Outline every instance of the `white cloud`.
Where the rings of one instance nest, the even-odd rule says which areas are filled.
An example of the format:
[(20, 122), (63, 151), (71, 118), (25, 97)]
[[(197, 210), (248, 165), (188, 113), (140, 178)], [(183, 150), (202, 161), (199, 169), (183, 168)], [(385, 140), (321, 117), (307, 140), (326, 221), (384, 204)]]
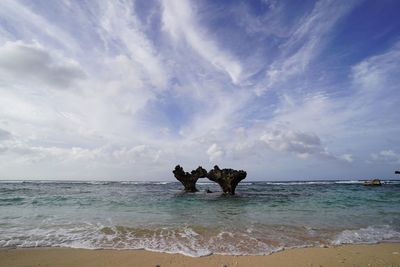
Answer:
[(351, 154), (336, 155), (328, 151), (326, 147), (323, 144), (319, 136), (311, 132), (304, 132), (296, 130), (292, 130), (283, 126), (275, 126), (274, 128), (266, 128), (259, 139), (269, 147), (267, 148), (280, 152), (292, 153), (302, 159), (306, 159), (312, 156), (317, 159), (324, 159), (342, 161), (350, 163), (353, 162), (353, 158)]
[(130, 148), (125, 148), (125, 147), (114, 151), (112, 155), (119, 162), (135, 163), (138, 162), (149, 164), (157, 163), (162, 155), (162, 151), (153, 147), (151, 147), (147, 145), (140, 145)]
[(11, 134), (7, 131), (0, 128), (0, 141), (2, 140), (6, 140), (10, 138), (11, 136)]
[(193, 8), (187, 0), (183, 0), (178, 2), (174, 1), (163, 1), (163, 13), (162, 15), (163, 29), (170, 34), (171, 37), (178, 42), (182, 40), (186, 42), (200, 55), (206, 60), (212, 64), (217, 68), (227, 73), (235, 84), (240, 82), (240, 77), (242, 70), (240, 62), (222, 49), (220, 49), (216, 43), (196, 21), (196, 13)]
[(377, 153), (372, 153), (371, 156), (370, 162), (372, 162), (384, 164), (400, 164), (400, 154), (395, 152), (392, 150), (383, 150)]
[(306, 157), (310, 155), (317, 154), (321, 154), (326, 153), (324, 148), (322, 146), (320, 138), (314, 134), (294, 131), (287, 129), (281, 129), (277, 128), (265, 132), (260, 138), (268, 147), (277, 151), (293, 152), (300, 157)]
[(277, 87), (282, 83), (288, 82), (292, 78), (305, 73), (310, 63), (320, 54), (322, 49), (327, 42), (330, 32), (338, 21), (349, 12), (354, 5), (355, 1), (351, 1), (339, 4), (329, 0), (325, 1), (317, 1), (311, 13), (298, 22), (297, 27), (293, 32), (289, 39), (281, 47), (281, 56), (270, 65), (266, 72), (266, 79), (256, 87), (256, 93), (259, 95), (263, 94), (266, 90)]
[(94, 148), (74, 147), (70, 147), (66, 148), (53, 146), (34, 146), (20, 140), (13, 140), (8, 142), (3, 142), (0, 147), (0, 152), (3, 152), (2, 156), (6, 157), (12, 155), (18, 156), (16, 162), (33, 164), (38, 163), (55, 162), (61, 164), (66, 164), (115, 165), (125, 165), (127, 166), (138, 163), (144, 166), (162, 162), (160, 158), (162, 154), (162, 150), (146, 145), (138, 145), (130, 148), (124, 147), (114, 147), (106, 145)]
[(338, 158), (343, 160), (344, 161), (349, 162), (347, 163), (351, 163), (355, 160), (354, 159), (352, 154), (344, 154), (339, 156), (338, 157)]
[(71, 53), (76, 53), (79, 49), (79, 44), (73, 37), (62, 29), (62, 27), (58, 27), (50, 20), (48, 20), (43, 16), (36, 13), (26, 5), (19, 3), (19, 1), (7, 0), (0, 1), (0, 17), (6, 21), (9, 25), (3, 31), (9, 39), (15, 40), (16, 35), (25, 38), (22, 40), (33, 40), (39, 38), (47, 39), (49, 42), (56, 43), (59, 47), (63, 47), (67, 51)]
[(286, 8), (290, 7), (290, 3), (286, 3), (288, 6), (285, 5), (285, 2), (281, 1), (263, 1), (265, 6), (268, 7), (268, 12), (262, 15), (261, 14), (256, 16), (252, 15), (252, 10), (248, 8), (244, 5), (237, 5), (236, 16), (239, 21), (240, 21), (240, 25), (244, 27), (245, 31), (251, 34), (266, 35), (274, 35), (272, 36), (287, 38), (293, 33), (293, 29), (290, 24), (285, 23), (284, 20)]
[(163, 64), (162, 56), (157, 52), (152, 43), (142, 31), (142, 26), (137, 18), (131, 2), (123, 1), (120, 2), (114, 1), (105, 2), (101, 9), (101, 14), (99, 17), (101, 27), (99, 31), (106, 46), (107, 47), (117, 41), (120, 43), (127, 54), (131, 63), (136, 63), (136, 71), (130, 74), (133, 75), (141, 75), (141, 79), (145, 81), (148, 84), (159, 89), (164, 89), (168, 79), (167, 71)]
[(364, 91), (363, 93), (375, 93), (381, 91), (387, 90), (396, 83), (400, 81), (400, 42), (398, 42), (390, 49), (384, 53), (372, 56), (363, 60), (357, 64), (352, 67), (351, 76), (353, 80), (354, 85)]
[(224, 151), (215, 143), (214, 142), (207, 150), (207, 155), (209, 156), (209, 160), (210, 162), (214, 162), (219, 159), (224, 155)]
[(65, 58), (60, 55), (52, 54), (38, 43), (28, 44), (21, 41), (14, 42), (6, 42), (4, 45), (0, 46), (0, 76), (3, 80), (7, 80), (12, 77), (12, 82), (28, 84), (33, 82), (37, 82), (42, 86), (49, 86), (56, 88), (64, 89), (69, 87), (77, 81), (85, 78), (85, 74), (77, 62), (73, 60)]

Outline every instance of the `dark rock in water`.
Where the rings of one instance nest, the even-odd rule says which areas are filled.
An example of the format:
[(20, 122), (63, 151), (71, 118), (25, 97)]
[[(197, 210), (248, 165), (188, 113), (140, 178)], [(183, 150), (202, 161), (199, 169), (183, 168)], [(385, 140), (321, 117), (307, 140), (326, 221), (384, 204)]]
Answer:
[[(234, 195), (236, 187), (240, 181), (246, 178), (247, 173), (242, 170), (225, 169), (221, 169), (217, 166), (213, 166), (215, 168), (208, 172), (200, 166), (196, 170), (192, 170), (191, 173), (185, 172), (183, 168), (178, 164), (173, 171), (175, 178), (183, 184), (185, 192), (197, 192), (196, 183), (199, 178), (204, 178), (206, 177), (210, 180), (215, 182), (219, 184), (225, 194)], [(214, 193), (210, 190), (206, 188), (205, 193)]]
[(203, 168), (200, 165), (196, 170), (192, 170), (191, 173), (185, 172), (181, 166), (177, 165), (173, 171), (173, 173), (176, 179), (181, 182), (184, 186), (184, 190), (187, 192), (197, 192), (196, 183), (199, 178), (203, 178), (207, 176), (207, 171)]
[(380, 180), (378, 179), (374, 179), (372, 180), (366, 181), (365, 180), (364, 185), (369, 186), (380, 186), (382, 185)]
[(205, 192), (208, 193), (213, 193), (210, 189), (206, 189)]
[(224, 193), (232, 195), (234, 195), (236, 187), (241, 180), (245, 179), (245, 178), (247, 174), (245, 171), (241, 170), (237, 171), (238, 170), (228, 169), (222, 169), (222, 170), (216, 165), (212, 170), (208, 172), (207, 177), (208, 179), (217, 183), (220, 185)]
[(400, 171), (395, 171), (395, 174), (400, 174)]

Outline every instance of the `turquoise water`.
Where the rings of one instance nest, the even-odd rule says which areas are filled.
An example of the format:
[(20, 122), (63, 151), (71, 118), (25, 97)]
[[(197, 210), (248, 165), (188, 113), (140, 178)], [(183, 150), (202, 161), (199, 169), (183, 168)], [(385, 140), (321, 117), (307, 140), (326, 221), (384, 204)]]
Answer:
[[(198, 182), (199, 192), (194, 194), (181, 192), (181, 184), (174, 182), (73, 182), (29, 181), (25, 182), (3, 181), (0, 184), (0, 247), (70, 247), (89, 248), (140, 249), (180, 253), (193, 256), (199, 256), (211, 254), (268, 254), (285, 248), (311, 246), (331, 246), (352, 243), (400, 242), (400, 181), (386, 181), (382, 187), (365, 187), (358, 181), (272, 182), (242, 182), (237, 189), (237, 195), (231, 196), (222, 195), (218, 186), (214, 183)], [(205, 193), (206, 189), (211, 189), (215, 193)]]

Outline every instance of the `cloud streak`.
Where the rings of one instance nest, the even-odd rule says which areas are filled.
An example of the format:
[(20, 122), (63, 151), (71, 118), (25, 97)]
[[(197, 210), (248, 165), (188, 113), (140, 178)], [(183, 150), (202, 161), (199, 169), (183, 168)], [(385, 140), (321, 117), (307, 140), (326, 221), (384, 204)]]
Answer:
[(219, 49), (215, 41), (206, 34), (205, 30), (200, 27), (196, 21), (196, 14), (193, 6), (190, 5), (189, 1), (184, 0), (179, 2), (163, 2), (163, 15), (162, 13), (163, 28), (171, 37), (175, 42), (179, 42), (183, 39), (186, 43), (202, 57), (218, 69), (227, 73), (230, 77), (233, 83), (237, 83), (240, 82), (240, 77), (242, 70), (241, 64), (231, 55), (223, 50)]

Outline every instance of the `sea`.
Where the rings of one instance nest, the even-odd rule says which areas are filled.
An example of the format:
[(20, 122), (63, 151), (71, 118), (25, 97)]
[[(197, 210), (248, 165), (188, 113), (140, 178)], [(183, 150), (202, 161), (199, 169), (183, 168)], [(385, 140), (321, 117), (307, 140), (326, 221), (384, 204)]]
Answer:
[(137, 182), (133, 181), (117, 182), (95, 181), (0, 181), (0, 248), (62, 247), (94, 249), (138, 249), (182, 254), (195, 257), (213, 254), (236, 255), (263, 255), (286, 249), (300, 247), (326, 247), (348, 244), (391, 242), (400, 242), (400, 181), (384, 181), (381, 187), (364, 186), (362, 181), (353, 180), (326, 181), (254, 182), (244, 181), (238, 185), (235, 196), (224, 195), (217, 184), (201, 179), (197, 185), (199, 193), (183, 193), (180, 182)]

